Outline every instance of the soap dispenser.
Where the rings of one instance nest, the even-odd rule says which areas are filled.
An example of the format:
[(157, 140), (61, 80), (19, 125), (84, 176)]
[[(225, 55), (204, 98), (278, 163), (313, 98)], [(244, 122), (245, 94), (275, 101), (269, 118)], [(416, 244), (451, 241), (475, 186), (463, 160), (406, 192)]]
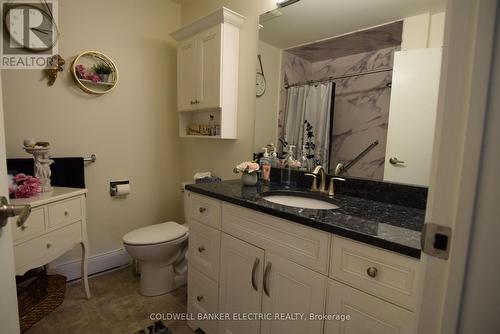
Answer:
[(271, 166), (272, 168), (276, 168), (278, 165), (278, 158), (277, 154), (276, 149), (273, 143), (270, 143), (269, 145), (271, 148), (271, 158), (270, 156)]
[(281, 173), (281, 183), (286, 186), (292, 186), (292, 169), (295, 165), (295, 161), (293, 149), (295, 148), (295, 145), (289, 145), (288, 148), (287, 156)]
[(267, 147), (263, 147), (264, 151), (263, 157), (259, 160), (260, 169), (262, 172), (262, 179), (264, 184), (268, 184), (270, 180), (271, 163), (270, 156), (268, 152), (268, 148)]
[(309, 160), (307, 157), (307, 150), (306, 145), (303, 145), (302, 148), (302, 152), (299, 162), (300, 160), (300, 170), (303, 171), (310, 171), (309, 164)]

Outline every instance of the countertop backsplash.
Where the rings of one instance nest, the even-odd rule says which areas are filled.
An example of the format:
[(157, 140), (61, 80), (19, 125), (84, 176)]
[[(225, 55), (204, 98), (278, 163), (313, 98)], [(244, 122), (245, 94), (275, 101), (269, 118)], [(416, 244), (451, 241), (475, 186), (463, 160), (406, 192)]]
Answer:
[[(426, 210), (428, 188), (424, 187), (386, 182), (377, 181), (359, 178), (351, 178), (342, 176), (347, 182), (335, 181), (335, 189), (336, 193), (385, 203), (410, 207), (423, 210)], [(305, 176), (303, 171), (292, 171), (292, 180), (296, 182), (298, 187), (307, 188), (311, 186), (312, 180), (310, 176)], [(274, 167), (271, 171), (271, 182), (280, 182), (281, 178), (281, 169)], [(329, 174), (326, 181), (326, 186), (328, 189), (329, 181), (331, 176)]]

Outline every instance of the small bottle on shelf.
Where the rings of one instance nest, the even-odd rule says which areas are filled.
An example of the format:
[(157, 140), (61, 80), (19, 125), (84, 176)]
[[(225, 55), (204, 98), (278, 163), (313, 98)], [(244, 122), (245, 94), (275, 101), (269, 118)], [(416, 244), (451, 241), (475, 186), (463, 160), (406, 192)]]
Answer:
[(214, 115), (212, 114), (210, 114), (209, 129), (209, 135), (212, 136), (216, 136), (215, 132), (216, 132), (214, 121)]

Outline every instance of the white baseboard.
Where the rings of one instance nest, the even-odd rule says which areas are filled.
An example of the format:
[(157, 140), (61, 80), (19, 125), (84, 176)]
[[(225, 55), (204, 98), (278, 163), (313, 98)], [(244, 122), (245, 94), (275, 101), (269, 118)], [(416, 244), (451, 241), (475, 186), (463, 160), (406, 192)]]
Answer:
[[(131, 259), (125, 250), (123, 248), (112, 251), (95, 255), (89, 257), (88, 262), (88, 268), (89, 276), (98, 273), (120, 267), (124, 267), (129, 265)], [(70, 281), (81, 278), (81, 260), (75, 260), (67, 262), (48, 266), (50, 274), (60, 274), (66, 276), (68, 281)]]

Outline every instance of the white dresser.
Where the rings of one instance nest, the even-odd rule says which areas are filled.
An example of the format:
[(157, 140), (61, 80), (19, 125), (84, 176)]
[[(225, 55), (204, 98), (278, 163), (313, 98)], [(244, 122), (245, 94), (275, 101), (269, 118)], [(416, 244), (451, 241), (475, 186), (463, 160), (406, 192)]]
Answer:
[(31, 269), (45, 265), (80, 244), (82, 248), (82, 278), (87, 298), (91, 297), (88, 282), (88, 273), (87, 268), (89, 249), (88, 239), (86, 229), (86, 189), (55, 187), (52, 192), (42, 193), (34, 197), (23, 199), (12, 199), (10, 204), (31, 206), (31, 213), (24, 225), (13, 229), (15, 263), (16, 275), (22, 275)]

